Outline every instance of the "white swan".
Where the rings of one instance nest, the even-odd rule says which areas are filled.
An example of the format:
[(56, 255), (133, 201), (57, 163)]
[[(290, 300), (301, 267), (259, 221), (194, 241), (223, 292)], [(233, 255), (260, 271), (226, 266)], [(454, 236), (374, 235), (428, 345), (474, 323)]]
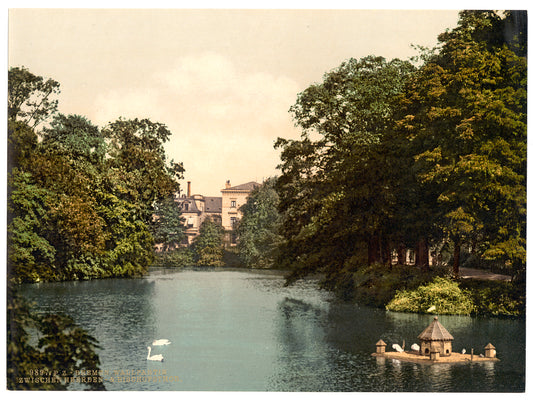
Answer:
[(466, 352), (466, 350), (464, 347), (461, 352), (463, 354), (467, 353)]
[(154, 346), (160, 346), (172, 344), (171, 343), (168, 339), (160, 339), (158, 340), (154, 340), (152, 344)]
[(392, 347), (396, 352), (404, 352), (404, 351), (401, 346), (400, 346), (397, 344), (393, 344)]
[(417, 344), (415, 343), (411, 345), (411, 348), (412, 350), (417, 352), (420, 351), (420, 346)]
[(152, 361), (154, 361), (163, 362), (164, 358), (163, 359), (163, 355), (160, 354), (156, 355), (151, 355), (151, 347), (149, 346), (147, 347), (148, 351), (147, 360)]

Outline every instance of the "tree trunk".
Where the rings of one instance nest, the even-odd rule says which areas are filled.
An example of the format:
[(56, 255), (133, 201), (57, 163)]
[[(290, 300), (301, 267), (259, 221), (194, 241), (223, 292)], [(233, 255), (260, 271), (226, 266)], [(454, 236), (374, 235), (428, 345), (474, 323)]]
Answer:
[(406, 259), (407, 255), (406, 248), (404, 244), (400, 244), (398, 247), (397, 252), (397, 264), (402, 265), (406, 265)]
[(456, 240), (454, 243), (454, 247), (453, 266), (452, 271), (455, 279), (459, 279), (459, 272), (460, 254), (460, 250), (461, 244), (460, 246), (460, 241)]
[(390, 245), (388, 241), (384, 243), (384, 251), (382, 254), (382, 259), (383, 263), (387, 264), (390, 269), (392, 269), (392, 257), (390, 247)]
[(368, 264), (370, 265), (376, 263), (380, 261), (380, 250), (379, 237), (376, 235), (374, 235), (369, 238), (368, 243)]
[(428, 242), (426, 238), (422, 238), (417, 242), (415, 252), (415, 265), (425, 270), (429, 270), (429, 251)]

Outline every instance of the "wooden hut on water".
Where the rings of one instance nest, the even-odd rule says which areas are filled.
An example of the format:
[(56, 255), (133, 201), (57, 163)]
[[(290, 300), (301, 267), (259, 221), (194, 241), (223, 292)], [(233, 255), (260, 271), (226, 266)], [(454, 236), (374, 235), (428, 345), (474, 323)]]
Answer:
[(430, 356), (432, 352), (438, 352), (443, 357), (450, 356), (452, 353), (452, 342), (454, 338), (438, 320), (436, 315), (431, 323), (418, 337), (421, 342), (419, 351), (421, 355)]

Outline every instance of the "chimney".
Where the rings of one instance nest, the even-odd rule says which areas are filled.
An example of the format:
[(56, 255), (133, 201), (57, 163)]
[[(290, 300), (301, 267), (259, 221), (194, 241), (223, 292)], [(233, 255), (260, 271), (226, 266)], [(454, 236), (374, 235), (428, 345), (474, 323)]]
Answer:
[(187, 181), (187, 197), (190, 197), (191, 195), (191, 181)]
[(227, 180), (225, 186), (226, 190), (227, 189), (231, 187), (230, 180)]

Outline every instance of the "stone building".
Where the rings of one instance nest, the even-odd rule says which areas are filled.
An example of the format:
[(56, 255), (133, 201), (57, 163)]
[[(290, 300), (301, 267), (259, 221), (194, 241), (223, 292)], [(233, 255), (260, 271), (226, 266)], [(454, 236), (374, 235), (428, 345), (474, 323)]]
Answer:
[(430, 357), (432, 353), (438, 353), (441, 357), (450, 356), (452, 352), (452, 345), (453, 337), (440, 323), (436, 315), (431, 323), (417, 338), (421, 341), (419, 354)]
[[(222, 225), (226, 232), (226, 243), (230, 245), (235, 245), (237, 238), (233, 231), (236, 224), (242, 216), (239, 208), (245, 203), (248, 196), (252, 190), (260, 186), (260, 184), (255, 182), (250, 182), (232, 187), (229, 180), (221, 191), (222, 196), (218, 197), (212, 196), (205, 196), (198, 194), (192, 194), (191, 189), (191, 182), (187, 181), (187, 192), (181, 196), (176, 196), (175, 201), (180, 209), (184, 222), (186, 238), (179, 245), (183, 247), (190, 246), (195, 238), (199, 233), (200, 227), (204, 221), (208, 218)], [(157, 249), (161, 248), (156, 246)]]
[(174, 198), (181, 211), (182, 216), (184, 220), (185, 232), (186, 237), (180, 245), (181, 246), (187, 246), (191, 245), (193, 240), (199, 233), (200, 226), (206, 218), (210, 218), (216, 222), (221, 223), (222, 199), (221, 197), (204, 196), (199, 194), (191, 194), (191, 183), (190, 180), (187, 184), (187, 194), (180, 197)]
[(221, 190), (222, 196), (222, 215), (221, 220), (223, 228), (226, 230), (227, 234), (226, 241), (231, 245), (235, 245), (237, 241), (236, 235), (233, 231), (238, 221), (242, 218), (242, 214), (239, 210), (240, 207), (246, 203), (247, 198), (252, 191), (260, 186), (260, 184), (256, 182), (250, 182), (232, 187), (229, 180), (225, 183), (225, 188)]

